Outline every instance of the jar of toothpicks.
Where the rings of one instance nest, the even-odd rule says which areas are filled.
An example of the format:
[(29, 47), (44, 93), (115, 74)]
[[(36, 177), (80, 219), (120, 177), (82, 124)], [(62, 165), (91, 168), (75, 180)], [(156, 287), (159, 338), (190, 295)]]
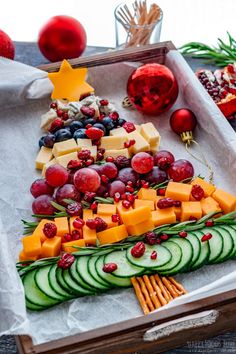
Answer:
[(160, 41), (160, 37), (162, 20), (162, 11), (159, 6), (155, 3), (144, 0), (136, 0), (132, 2), (122, 3), (115, 9), (116, 38), (116, 46), (117, 48), (121, 47), (125, 48), (133, 46), (142, 46), (148, 44), (156, 43)]

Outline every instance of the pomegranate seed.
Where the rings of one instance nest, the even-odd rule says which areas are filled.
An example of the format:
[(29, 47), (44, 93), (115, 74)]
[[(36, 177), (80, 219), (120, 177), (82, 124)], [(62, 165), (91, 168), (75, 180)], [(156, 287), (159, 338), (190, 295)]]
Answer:
[(64, 112), (62, 111), (64, 110), (58, 109), (56, 111), (58, 117), (61, 118), (62, 117)]
[(91, 107), (86, 106), (82, 106), (80, 109), (81, 113), (87, 117), (91, 118), (94, 117), (95, 113), (95, 109)]
[(101, 181), (106, 184), (109, 182), (109, 178), (105, 175), (101, 175)]
[(189, 221), (197, 221), (197, 218), (194, 216), (190, 216), (189, 219)]
[(65, 121), (69, 119), (69, 117), (68, 112), (63, 112), (62, 119)]
[(105, 199), (106, 198), (109, 197), (109, 193), (107, 192), (105, 193), (104, 194)]
[(71, 234), (67, 233), (63, 235), (63, 241), (65, 242), (69, 242), (73, 239), (72, 238)]
[(67, 168), (70, 169), (78, 169), (82, 167), (83, 167), (83, 162), (80, 160), (70, 160), (68, 164), (67, 163)]
[(108, 228), (108, 224), (101, 218), (100, 217), (96, 217), (95, 219), (96, 225), (96, 231), (99, 232), (106, 230)]
[(197, 185), (193, 185), (191, 192), (191, 195), (198, 201), (199, 201), (203, 198), (205, 194), (203, 188), (199, 185), (195, 184)]
[(124, 148), (129, 148), (130, 147), (129, 140), (128, 142), (124, 142)]
[(88, 129), (92, 127), (94, 125), (90, 124), (87, 124), (85, 128)]
[(118, 267), (117, 264), (113, 263), (108, 263), (104, 264), (104, 265), (102, 269), (105, 273), (111, 273), (115, 271), (115, 269), (116, 271)]
[(79, 159), (82, 160), (88, 160), (86, 159), (90, 158), (91, 154), (91, 151), (87, 149), (82, 149), (82, 150), (77, 153), (79, 154), (77, 154)]
[(203, 242), (210, 240), (212, 238), (212, 234), (211, 233), (207, 233), (203, 235), (201, 239), (202, 243)]
[(135, 125), (131, 122), (125, 122), (122, 127), (126, 130), (127, 133), (129, 133), (135, 130), (136, 130)]
[(120, 222), (120, 218), (118, 214), (113, 214), (111, 217), (112, 222)]
[(135, 139), (131, 139), (129, 142), (129, 146), (133, 146), (136, 142)]
[(100, 129), (95, 127), (92, 127), (88, 129), (85, 132), (85, 133), (88, 137), (89, 139), (94, 140), (99, 140), (102, 136), (103, 138), (104, 133), (103, 130)]
[(157, 252), (155, 251), (154, 250), (151, 254), (150, 258), (153, 260), (156, 260), (157, 258)]
[(126, 187), (126, 191), (130, 193), (133, 193), (134, 192), (134, 188), (131, 186), (127, 185)]
[(100, 105), (103, 106), (107, 106), (109, 103), (109, 101), (105, 99), (103, 99), (99, 101)]
[(188, 236), (186, 235), (188, 235), (186, 231), (181, 231), (178, 233), (179, 237), (184, 238)]
[(81, 235), (79, 230), (73, 230), (72, 233), (72, 239), (74, 240), (78, 240), (82, 238), (82, 235)]
[(174, 202), (172, 198), (163, 198), (159, 200), (158, 199), (157, 206), (159, 209), (163, 209), (171, 207), (175, 204), (172, 203)]
[(148, 245), (152, 245), (156, 244), (157, 239), (157, 235), (153, 232), (150, 231), (146, 233), (145, 236), (145, 240)]
[(132, 247), (131, 251), (131, 255), (136, 258), (140, 258), (145, 252), (145, 244), (141, 241), (137, 243)]
[(57, 226), (53, 223), (49, 223), (51, 222), (44, 224), (43, 231), (44, 235), (48, 238), (54, 238), (52, 237), (56, 236), (57, 232)]
[(165, 196), (166, 189), (164, 188), (160, 188), (158, 189), (157, 190), (157, 195), (160, 196)]
[(85, 162), (85, 164), (87, 167), (93, 164), (94, 163), (94, 159), (95, 158), (91, 157)]
[(109, 156), (106, 158), (106, 162), (112, 162), (113, 163), (115, 159), (113, 158), (115, 157)]
[(73, 226), (77, 229), (81, 229), (84, 225), (85, 224), (84, 220), (80, 218), (76, 218), (73, 222)]
[(72, 254), (66, 253), (64, 254), (63, 254), (57, 263), (57, 267), (64, 269), (69, 269), (71, 267), (75, 260), (75, 258)]
[(132, 181), (128, 181), (127, 184), (127, 186), (129, 186), (133, 187), (133, 182)]
[(57, 103), (55, 102), (53, 102), (50, 104), (50, 108), (55, 109), (57, 109)]
[(118, 112), (114, 111), (115, 112), (110, 112), (109, 114), (109, 118), (110, 118), (115, 121), (118, 120), (119, 116)]
[(80, 217), (82, 216), (83, 208), (81, 204), (82, 203), (75, 202), (70, 204), (66, 207), (66, 211), (69, 216), (80, 216)]
[(121, 196), (122, 201), (123, 200), (126, 200), (127, 196), (126, 192), (125, 194), (124, 192)]
[(86, 226), (87, 226), (91, 229), (96, 229), (97, 225), (97, 223), (95, 219), (88, 219), (86, 222)]
[(122, 202), (122, 206), (127, 209), (129, 209), (131, 207), (131, 203), (127, 200), (123, 200)]
[(97, 202), (95, 201), (90, 205), (90, 209), (96, 212), (97, 210)]
[(49, 131), (52, 132), (53, 132), (62, 128), (63, 128), (64, 124), (63, 120), (59, 118), (56, 118), (56, 120), (55, 118), (51, 124)]
[(102, 161), (104, 156), (101, 152), (98, 152), (96, 158), (98, 161)]
[(83, 201), (92, 202), (94, 198), (96, 195), (96, 193), (94, 192), (85, 192), (84, 197), (83, 199), (85, 200)]
[(157, 237), (156, 244), (161, 244), (161, 240), (162, 239), (158, 238)]
[(212, 220), (208, 220), (205, 222), (205, 226), (209, 227), (213, 227), (214, 225), (214, 221)]
[(160, 235), (160, 239), (163, 241), (167, 241), (169, 239), (169, 235), (165, 234), (161, 234), (163, 235)]
[(126, 196), (126, 200), (130, 202), (132, 204), (133, 204), (135, 200), (135, 196), (131, 194), (127, 194)]
[(141, 181), (142, 187), (143, 188), (148, 189), (149, 187), (149, 182), (145, 182)]
[[(98, 150), (99, 154), (100, 152), (103, 156), (105, 152), (105, 149), (103, 148), (99, 148)], [(109, 161), (112, 162), (114, 161)]]
[(120, 200), (121, 198), (121, 196), (119, 192), (116, 192), (114, 196), (114, 200), (117, 204)]
[(102, 121), (105, 116), (106, 116), (105, 113), (100, 113), (100, 116), (98, 117), (98, 121)]

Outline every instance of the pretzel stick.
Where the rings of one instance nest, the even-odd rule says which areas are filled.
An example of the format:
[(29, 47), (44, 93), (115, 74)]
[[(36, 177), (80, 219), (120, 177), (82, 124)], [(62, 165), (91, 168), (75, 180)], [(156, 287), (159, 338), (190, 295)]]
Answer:
[(157, 295), (160, 302), (162, 306), (166, 305), (168, 302), (162, 294), (162, 293), (155, 280), (155, 278), (152, 274), (152, 276), (150, 276), (150, 279), (153, 287), (156, 292)]
[(137, 279), (141, 287), (141, 290), (144, 295), (146, 302), (150, 310), (153, 311), (155, 309), (153, 305), (149, 295), (146, 289), (145, 284), (141, 277), (137, 277), (136, 279)]
[(161, 305), (161, 304), (156, 294), (156, 293), (153, 288), (148, 276), (144, 274), (143, 279), (148, 290), (150, 295), (150, 297), (156, 309), (162, 306)]
[(155, 278), (156, 280), (158, 285), (160, 288), (164, 297), (165, 297), (165, 298), (168, 303), (171, 299), (172, 301), (172, 297), (169, 292), (165, 287), (162, 282), (159, 276), (156, 273)]
[(133, 286), (137, 297), (140, 304), (142, 308), (145, 315), (149, 313), (150, 311), (145, 301), (144, 297), (142, 293), (139, 285), (135, 277), (132, 277), (131, 280)]
[(176, 288), (177, 289), (183, 293), (184, 294), (188, 293), (187, 292), (185, 288), (178, 282), (172, 277), (168, 277), (171, 282), (173, 283)]
[(176, 291), (174, 286), (173, 285), (166, 277), (162, 277), (162, 281), (163, 283), (169, 291), (170, 293), (173, 297), (174, 298), (178, 297), (179, 295)]

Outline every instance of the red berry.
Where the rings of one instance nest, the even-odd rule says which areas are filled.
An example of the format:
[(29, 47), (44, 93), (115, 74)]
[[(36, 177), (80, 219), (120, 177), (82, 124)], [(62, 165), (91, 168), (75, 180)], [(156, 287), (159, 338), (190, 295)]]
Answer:
[(70, 160), (67, 165), (67, 169), (75, 170), (80, 168), (83, 167), (83, 162), (80, 160)]
[[(103, 156), (105, 152), (105, 149), (103, 148), (98, 148), (98, 152), (102, 154)], [(114, 161), (109, 161), (112, 162)]]
[(110, 118), (115, 121), (118, 120), (119, 116), (118, 112), (114, 111), (115, 112), (110, 112), (109, 114), (109, 118)]
[(56, 236), (57, 232), (57, 226), (53, 223), (49, 222), (44, 225), (43, 230), (44, 235), (48, 238), (54, 238), (52, 237)]
[(121, 126), (127, 131), (125, 132), (130, 133), (135, 130), (136, 130), (134, 123), (130, 122), (126, 122)]
[(188, 235), (186, 231), (181, 231), (178, 233), (179, 237), (184, 238), (188, 236), (186, 235)]
[(89, 202), (89, 203), (93, 201), (95, 196), (96, 196), (96, 193), (94, 192), (85, 192), (84, 197), (83, 196), (84, 201)]
[(126, 192), (133, 193), (134, 192), (134, 188), (128, 185), (126, 187)]
[(208, 220), (205, 222), (205, 226), (209, 227), (213, 227), (214, 225), (214, 221), (212, 220)]
[(204, 198), (205, 193), (204, 192), (203, 188), (199, 185), (195, 184), (197, 185), (193, 185), (192, 187), (191, 194), (197, 201), (199, 201), (203, 198)]
[(96, 157), (97, 161), (102, 161), (104, 157), (104, 155), (100, 152), (98, 152)]
[(80, 218), (76, 218), (73, 222), (73, 224), (74, 228), (79, 229), (81, 229), (84, 225), (85, 224), (84, 220)]
[(87, 225), (90, 229), (94, 229), (95, 230), (97, 226), (97, 223), (95, 219), (88, 219), (86, 222), (86, 227)]
[(160, 209), (168, 208), (173, 206), (174, 204), (174, 202), (172, 198), (161, 198), (163, 199), (159, 199), (157, 203), (157, 207)]
[(74, 184), (76, 188), (80, 191), (84, 193), (88, 191), (91, 192), (96, 192), (100, 186), (101, 184), (101, 179), (98, 173), (94, 170), (90, 168), (83, 168), (75, 172), (74, 179)]
[(157, 195), (160, 196), (165, 196), (166, 188), (161, 188), (157, 189)]
[(56, 165), (49, 166), (46, 170), (45, 177), (48, 184), (54, 187), (58, 187), (63, 185), (67, 182), (68, 178), (68, 171), (62, 166), (58, 164), (54, 164)]
[(160, 235), (160, 239), (163, 241), (167, 241), (169, 239), (169, 235), (165, 234), (161, 234), (163, 235)]
[(96, 232), (100, 232), (106, 230), (108, 228), (108, 224), (101, 218), (100, 217), (96, 217), (95, 219), (96, 225)]
[(86, 159), (90, 158), (91, 154), (91, 151), (87, 149), (82, 148), (82, 150), (78, 152), (78, 158), (81, 160), (88, 160)]
[(75, 258), (72, 254), (66, 253), (62, 255), (60, 259), (57, 263), (57, 267), (60, 268), (65, 269), (63, 270), (68, 269), (71, 267), (75, 260)]
[(69, 119), (69, 117), (68, 112), (63, 112), (62, 119), (65, 121)]
[(33, 197), (35, 198), (41, 195), (45, 194), (49, 195), (53, 195), (54, 189), (54, 188), (49, 185), (46, 181), (45, 179), (36, 179), (32, 184), (30, 188), (30, 191)]
[(69, 242), (73, 239), (72, 238), (71, 234), (67, 233), (63, 235), (62, 242)]
[(156, 244), (157, 239), (157, 235), (154, 232), (150, 231), (146, 233), (145, 236), (145, 240), (147, 244), (152, 245)]
[(73, 230), (72, 233), (72, 239), (74, 240), (78, 240), (82, 238), (81, 232), (78, 230)]
[(146, 180), (141, 180), (141, 186), (144, 188), (148, 189), (149, 187), (149, 182), (144, 181)]
[(103, 138), (104, 133), (103, 130), (100, 129), (95, 127), (94, 127), (87, 129), (85, 132), (86, 136), (87, 135), (89, 139), (94, 140), (99, 140), (102, 136)]
[(94, 162), (94, 158), (92, 157), (90, 157), (90, 158), (86, 160), (85, 164), (87, 167), (91, 166)]
[(114, 160), (114, 157), (110, 156), (109, 155), (106, 159), (106, 162), (112, 162), (113, 164)]
[(212, 234), (211, 233), (207, 233), (203, 235), (201, 239), (202, 243), (203, 242), (210, 240), (212, 238)]
[(101, 174), (101, 181), (106, 184), (110, 181), (109, 180), (107, 176), (103, 174), (102, 176)]
[(155, 251), (154, 250), (151, 254), (150, 258), (153, 260), (156, 260), (157, 258), (157, 252)]
[(64, 110), (59, 109), (58, 108), (56, 112), (58, 117), (61, 118), (62, 117), (64, 112), (62, 111)]
[(53, 102), (50, 104), (50, 108), (55, 109), (57, 109), (57, 103), (55, 102)]
[(55, 132), (55, 131), (60, 129), (64, 127), (64, 123), (62, 119), (58, 118), (57, 118), (53, 120), (49, 129), (50, 132)]
[(235, 73), (235, 66), (232, 64), (228, 64), (226, 68), (227, 68), (228, 72), (232, 74)]
[(151, 171), (154, 165), (154, 160), (152, 156), (145, 152), (140, 152), (133, 156), (133, 157), (131, 161), (131, 165), (135, 172), (136, 171), (138, 173), (143, 174), (147, 173)]
[(90, 205), (90, 209), (94, 211), (95, 213), (97, 210), (97, 202), (95, 201)]
[(131, 207), (131, 203), (127, 200), (123, 200), (122, 202), (122, 206), (127, 209), (129, 209)]
[(100, 105), (103, 106), (107, 106), (109, 103), (109, 101), (105, 99), (103, 99), (99, 101)]
[(118, 222), (119, 223), (120, 222), (120, 218), (118, 214), (114, 214), (111, 216), (112, 222), (116, 222), (114, 223)]
[(87, 117), (91, 118), (94, 117), (95, 113), (95, 109), (93, 107), (83, 106), (80, 109), (81, 113)]
[(117, 264), (113, 263), (108, 263), (104, 264), (104, 265), (102, 269), (105, 273), (111, 273), (115, 271), (115, 269), (116, 271), (118, 267)]
[(82, 203), (75, 202), (70, 204), (66, 207), (66, 211), (69, 216), (77, 216), (81, 217), (83, 212), (83, 208), (81, 204)]
[(32, 208), (33, 214), (46, 215), (53, 215), (55, 211), (55, 210), (51, 203), (51, 202), (55, 200), (49, 195), (41, 195), (37, 197), (36, 197), (32, 204)]
[(138, 242), (132, 247), (131, 251), (131, 255), (136, 258), (140, 258), (145, 252), (145, 244), (141, 241), (139, 242)]
[(118, 192), (117, 191), (114, 195), (114, 201), (117, 203), (120, 201), (121, 197), (120, 193)]

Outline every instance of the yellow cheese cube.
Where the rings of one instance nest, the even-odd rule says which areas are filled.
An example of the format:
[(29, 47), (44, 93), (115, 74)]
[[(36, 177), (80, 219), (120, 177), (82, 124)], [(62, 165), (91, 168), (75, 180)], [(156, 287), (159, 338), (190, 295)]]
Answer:
[(43, 232), (43, 229), (46, 223), (51, 223), (55, 224), (53, 220), (45, 219), (41, 219), (39, 223), (35, 229), (32, 235), (35, 236), (40, 237), (41, 242), (44, 242), (46, 239), (46, 237)]
[(154, 223), (152, 219), (152, 218), (149, 219), (144, 221), (140, 223), (133, 225), (131, 225), (127, 226), (127, 230), (129, 234), (129, 235), (134, 236), (134, 235), (138, 236), (143, 234), (154, 229)]
[(86, 221), (89, 219), (95, 218), (94, 217), (94, 215), (92, 210), (90, 209), (83, 209), (83, 220)]
[(40, 236), (36, 235), (31, 235), (22, 238), (23, 250), (26, 256), (39, 256), (41, 253), (41, 243)]
[(151, 211), (154, 210), (155, 210), (155, 205), (154, 201), (150, 200), (135, 199), (134, 206), (135, 209), (140, 207), (143, 206), (147, 206), (149, 207)]
[(169, 197), (175, 200), (184, 201), (189, 201), (191, 193), (192, 185), (178, 182), (169, 182), (166, 189), (165, 197)]
[(48, 162), (49, 163), (44, 164), (42, 171), (42, 176), (45, 177), (46, 170), (48, 167), (57, 163), (55, 158), (53, 158), (53, 159)]
[(54, 144), (52, 152), (55, 157), (57, 157), (63, 155), (69, 154), (69, 153), (78, 151), (78, 147), (77, 144), (73, 138), (64, 141), (58, 142)]
[(201, 205), (202, 211), (203, 216), (208, 214), (212, 212), (221, 212), (221, 209), (219, 204), (216, 200), (211, 197), (206, 197), (208, 198), (205, 198), (200, 201)]
[(221, 189), (216, 189), (212, 196), (219, 204), (224, 213), (228, 213), (234, 210), (234, 209), (236, 205), (236, 196), (233, 195)]
[(176, 215), (172, 206), (171, 208), (159, 209), (156, 210), (151, 212), (151, 215), (154, 226), (159, 226), (167, 224), (171, 224), (176, 222)]
[(76, 240), (68, 242), (62, 243), (62, 250), (65, 252), (69, 253), (78, 252), (78, 251), (79, 250), (72, 246), (85, 247), (85, 240), (83, 239), (78, 239), (80, 240)]
[(145, 138), (147, 142), (151, 145), (159, 144), (160, 136), (159, 132), (157, 130), (153, 124), (154, 123), (149, 122), (148, 123), (142, 124), (141, 125), (141, 132), (140, 130), (141, 135)]
[(21, 262), (26, 261), (30, 261), (28, 260), (32, 261), (36, 261), (38, 258), (38, 256), (27, 256), (24, 251), (25, 250), (21, 250), (19, 254), (19, 261)]
[(35, 168), (38, 169), (42, 170), (45, 164), (46, 164), (53, 158), (52, 149), (42, 146), (36, 158), (35, 163)]
[(59, 156), (55, 158), (56, 162), (57, 163), (64, 167), (65, 168), (67, 168), (67, 166), (69, 162), (69, 161), (74, 160), (78, 160), (77, 152), (73, 152), (65, 155)]
[(128, 148), (123, 148), (125, 149), (114, 150), (116, 149), (112, 150), (105, 150), (104, 157), (105, 158), (110, 156), (114, 158), (116, 158), (118, 156), (125, 156), (126, 158), (130, 158), (130, 153)]
[(83, 239), (85, 243), (85, 245), (92, 245), (96, 246), (97, 239), (96, 230), (92, 229), (91, 229), (85, 225), (83, 227)]
[(123, 149), (124, 147), (124, 143), (127, 142), (128, 139), (126, 135), (125, 136), (121, 136), (117, 135), (119, 136), (105, 136), (101, 138), (101, 143), (100, 147), (105, 149), (106, 150)]
[(200, 219), (202, 216), (202, 212), (201, 203), (196, 201), (197, 202), (188, 201), (190, 202), (184, 201), (181, 204), (181, 222), (186, 221), (187, 221), (191, 218), (189, 217), (195, 217), (193, 218)]
[(143, 206), (136, 209), (130, 209), (125, 213), (122, 214), (122, 220), (125, 225), (134, 225), (138, 223), (142, 222), (150, 218), (151, 218), (151, 212), (150, 207), (146, 206)]
[(79, 138), (78, 140), (77, 138), (78, 151), (79, 151), (83, 148), (93, 147), (92, 146), (92, 141), (89, 139), (85, 139)]
[(146, 151), (150, 151), (150, 145), (142, 135), (136, 130), (128, 134), (128, 139), (131, 140), (135, 140), (135, 144), (133, 145), (129, 148), (132, 154), (135, 154), (139, 152)]
[(125, 225), (120, 225), (97, 233), (97, 238), (99, 242), (101, 245), (105, 244), (109, 244), (113, 243), (118, 242), (128, 237), (128, 233), (126, 228)]
[(128, 136), (128, 134), (126, 130), (122, 127), (114, 129), (113, 128), (110, 132), (110, 136), (118, 136), (122, 135), (124, 136)]
[(199, 177), (196, 177), (191, 183), (191, 185), (199, 185), (203, 188), (205, 195), (205, 197), (208, 197), (212, 195), (212, 194), (216, 189), (217, 188), (213, 185), (207, 182), (203, 179)]
[(55, 236), (55, 237), (47, 239), (43, 244), (42, 247), (41, 257), (43, 258), (52, 257), (58, 256), (60, 252), (61, 248), (61, 237), (59, 237)]
[(149, 188), (140, 188), (140, 189), (137, 195), (138, 197), (138, 199), (146, 200), (150, 200), (154, 202), (158, 201), (157, 200), (157, 197), (156, 190)]
[(99, 203), (97, 206), (97, 213), (101, 215), (109, 215), (116, 214), (116, 205), (114, 204), (105, 204)]
[(67, 233), (69, 233), (69, 228), (68, 221), (67, 217), (56, 217), (54, 220), (55, 224), (57, 228), (57, 236), (62, 236), (66, 234)]

